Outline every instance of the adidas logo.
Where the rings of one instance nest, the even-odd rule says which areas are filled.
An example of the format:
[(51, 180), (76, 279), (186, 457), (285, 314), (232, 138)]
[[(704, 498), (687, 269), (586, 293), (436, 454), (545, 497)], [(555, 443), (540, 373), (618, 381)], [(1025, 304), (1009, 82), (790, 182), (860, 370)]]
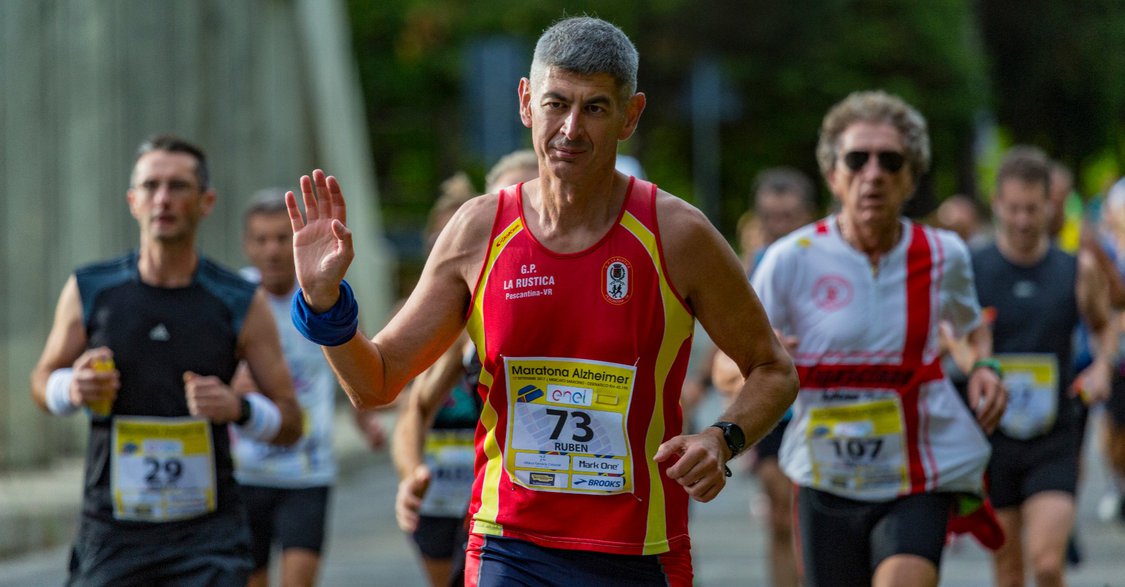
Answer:
[(160, 323), (151, 330), (149, 334), (149, 338), (154, 341), (167, 341), (171, 338), (168, 330), (164, 324)]

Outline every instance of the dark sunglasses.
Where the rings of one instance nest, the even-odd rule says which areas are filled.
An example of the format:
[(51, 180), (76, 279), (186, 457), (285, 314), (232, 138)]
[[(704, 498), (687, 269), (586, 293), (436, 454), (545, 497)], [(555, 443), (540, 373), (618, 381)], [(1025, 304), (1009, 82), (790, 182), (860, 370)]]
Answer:
[[(905, 162), (905, 157), (901, 152), (893, 151), (877, 151), (876, 155), (879, 166), (884, 170), (890, 173), (896, 173), (902, 168)], [(868, 151), (849, 151), (843, 155), (843, 163), (853, 172), (857, 172), (864, 168), (868, 161), (872, 153)]]

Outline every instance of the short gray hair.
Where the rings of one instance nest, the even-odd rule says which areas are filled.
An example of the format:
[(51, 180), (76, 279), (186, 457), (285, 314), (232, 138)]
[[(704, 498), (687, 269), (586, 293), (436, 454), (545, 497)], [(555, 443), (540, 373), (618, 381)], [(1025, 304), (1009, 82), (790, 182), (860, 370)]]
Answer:
[(279, 188), (268, 188), (257, 191), (252, 198), (251, 202), (243, 214), (243, 222), (244, 228), (248, 226), (250, 218), (257, 215), (265, 215), (281, 213), (288, 213), (287, 206), (285, 198), (286, 190)]
[(631, 40), (616, 25), (597, 18), (583, 16), (563, 19), (555, 23), (542, 34), (538, 41), (534, 52), (530, 75), (530, 79), (535, 83), (552, 66), (572, 73), (585, 76), (607, 74), (614, 78), (619, 89), (626, 98), (636, 92), (639, 55)]
[(1051, 184), (1050, 167), (1050, 159), (1043, 150), (1030, 145), (1017, 145), (1010, 148), (1003, 157), (998, 168), (996, 180), (996, 189), (998, 194), (1002, 183), (1009, 179), (1015, 179), (1028, 184), (1038, 184), (1043, 186), (1043, 195), (1049, 194)]
[(930, 168), (931, 157), (927, 123), (920, 113), (901, 98), (880, 90), (854, 92), (831, 108), (823, 120), (816, 152), (818, 162), (821, 172), (826, 176), (836, 163), (840, 137), (848, 127), (857, 122), (886, 123), (896, 128), (903, 137), (905, 151), (904, 155), (916, 182)]
[(760, 199), (763, 192), (784, 193), (791, 193), (798, 197), (803, 208), (811, 214), (815, 214), (817, 206), (815, 189), (813, 183), (806, 174), (794, 168), (782, 166), (764, 169), (757, 174), (754, 180), (751, 205), (755, 207)]

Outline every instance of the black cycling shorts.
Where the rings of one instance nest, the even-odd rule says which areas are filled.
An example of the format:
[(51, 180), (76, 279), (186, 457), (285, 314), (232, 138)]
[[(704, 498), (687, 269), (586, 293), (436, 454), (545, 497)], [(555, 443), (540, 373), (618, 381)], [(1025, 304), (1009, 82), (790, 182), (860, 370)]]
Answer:
[(1017, 507), (1034, 494), (1047, 491), (1061, 491), (1075, 496), (1077, 488), (1079, 455), (1077, 450), (1078, 440), (1074, 433), (1056, 431), (1048, 435), (1028, 440), (1016, 440), (995, 432), (991, 437), (992, 453), (988, 468), (989, 476), (989, 496), (994, 509)]
[(799, 487), (796, 498), (800, 553), (804, 564), (806, 584), (812, 587), (828, 586), (833, 587), (870, 586), (875, 570), (882, 561), (894, 555), (907, 554), (923, 557), (939, 568), (945, 540), (948, 520), (954, 501), (953, 494), (927, 493), (908, 496), (885, 502), (862, 502), (806, 487)]
[(777, 460), (783, 437), (788, 424), (789, 420), (782, 420), (764, 437), (759, 442), (755, 444), (753, 449), (755, 453), (755, 464), (770, 459)]
[(422, 515), (419, 519), (418, 525), (412, 537), (422, 555), (430, 559), (451, 559), (459, 551), (463, 553), (468, 537), (465, 518), (429, 516)]
[(81, 520), (77, 538), (71, 552), (67, 585), (73, 587), (95, 586), (136, 587), (167, 584), (185, 587), (244, 587), (251, 571), (250, 539), (241, 510), (216, 514), (185, 522), (155, 523), (147, 526), (127, 525), (86, 517)]
[(1106, 411), (1110, 416), (1114, 425), (1119, 428), (1125, 428), (1125, 374), (1119, 372), (1114, 376), (1111, 395), (1106, 404)]
[(294, 548), (307, 550), (318, 554), (322, 551), (326, 530), (330, 488), (326, 486), (292, 489), (245, 485), (241, 487), (250, 522), (255, 570), (268, 568), (272, 544), (276, 542), (283, 551)]

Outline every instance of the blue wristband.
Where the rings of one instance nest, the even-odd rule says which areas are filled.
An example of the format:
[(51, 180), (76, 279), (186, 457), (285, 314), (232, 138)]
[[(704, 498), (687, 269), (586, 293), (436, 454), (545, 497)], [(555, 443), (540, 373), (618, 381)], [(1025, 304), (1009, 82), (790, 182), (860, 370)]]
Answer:
[(328, 310), (322, 313), (315, 313), (307, 304), (303, 296), (303, 291), (299, 288), (291, 301), (291, 319), (296, 329), (307, 339), (322, 346), (339, 346), (351, 340), (358, 330), (358, 306), (351, 288), (347, 281), (341, 281), (338, 301)]

